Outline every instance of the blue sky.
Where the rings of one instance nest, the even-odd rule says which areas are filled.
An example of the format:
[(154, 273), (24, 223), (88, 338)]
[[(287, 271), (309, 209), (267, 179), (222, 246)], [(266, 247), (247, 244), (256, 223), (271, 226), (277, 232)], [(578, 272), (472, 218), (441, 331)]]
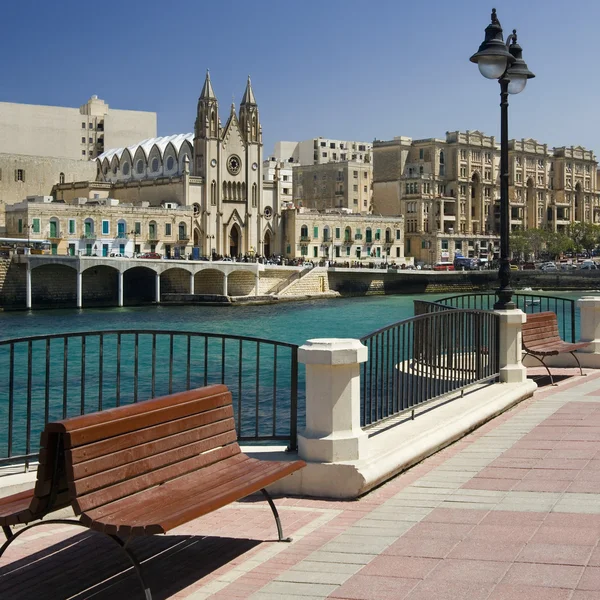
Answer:
[(276, 140), (301, 140), (318, 136), (369, 141), (403, 135), (415, 138), (444, 137), (446, 131), (478, 129), (499, 138), (499, 84), (483, 78), (469, 59), (482, 41), (494, 5), (506, 34), (516, 27), (527, 64), (536, 75), (521, 94), (510, 98), (509, 137), (532, 137), (552, 145), (582, 145), (600, 154), (600, 123), (596, 112), (600, 91), (597, 63), (597, 24), (600, 19), (600, 3), (589, 0), (491, 0), (488, 4), (479, 0), (380, 1), (334, 0), (259, 3), (237, 0), (210, 3), (202, 0), (101, 2), (23, 0), (5, 5), (0, 44), (0, 101), (71, 106), (80, 106), (94, 93), (114, 107), (158, 112), (158, 135), (192, 131), (205, 71), (209, 67), (224, 123), (233, 97), (238, 106), (250, 73), (261, 116), (266, 157)]

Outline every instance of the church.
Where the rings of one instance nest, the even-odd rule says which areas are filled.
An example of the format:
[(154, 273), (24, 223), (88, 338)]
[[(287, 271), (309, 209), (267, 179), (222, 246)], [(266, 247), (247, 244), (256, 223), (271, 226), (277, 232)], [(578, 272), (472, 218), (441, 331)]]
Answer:
[[(196, 246), (200, 255), (248, 256), (259, 255), (268, 256), (282, 251), (282, 242), (279, 238), (280, 214), (277, 187), (273, 182), (263, 182), (262, 131), (257, 103), (249, 77), (238, 111), (233, 103), (223, 127), (217, 100), (208, 71), (198, 102), (194, 133), (146, 139), (128, 147), (107, 150), (97, 157), (97, 181), (57, 184), (53, 191), (54, 198), (70, 203), (81, 197), (115, 206), (109, 199), (118, 199), (118, 206), (140, 208), (162, 208), (173, 213), (174, 223), (187, 222), (190, 227), (174, 241), (178, 255), (185, 256)], [(148, 240), (155, 251), (161, 252), (168, 240), (155, 233), (156, 240)]]

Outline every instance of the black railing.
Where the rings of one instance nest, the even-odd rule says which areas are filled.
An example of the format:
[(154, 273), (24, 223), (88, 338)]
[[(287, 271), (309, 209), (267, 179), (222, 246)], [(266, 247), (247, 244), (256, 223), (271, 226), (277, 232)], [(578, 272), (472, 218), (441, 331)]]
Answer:
[[(576, 342), (576, 304), (573, 299), (533, 294), (516, 293), (511, 297), (517, 308), (526, 313), (537, 313), (547, 311), (556, 312), (562, 339), (567, 341)], [(467, 294), (448, 297), (435, 301), (454, 308), (465, 309), (492, 310), (496, 300), (495, 292)]]
[(129, 330), (58, 334), (0, 341), (0, 377), (4, 384), (0, 389), (0, 464), (11, 462), (27, 462), (37, 456), (39, 435), (46, 422), (105, 409), (214, 383), (225, 383), (232, 392), (238, 438), (243, 441), (277, 440), (288, 441), (291, 450), (297, 447), (298, 391), (298, 374), (297, 345), (241, 336), (158, 330)]
[(499, 316), (492, 312), (477, 310), (457, 310), (435, 303), (419, 302), (415, 307), (416, 316), (381, 329), (361, 339), (369, 351), (368, 361), (363, 364), (361, 386), (362, 426), (367, 427), (411, 410), (414, 418), (414, 408), (453, 392), (461, 391), (472, 385), (497, 379), (499, 374)]

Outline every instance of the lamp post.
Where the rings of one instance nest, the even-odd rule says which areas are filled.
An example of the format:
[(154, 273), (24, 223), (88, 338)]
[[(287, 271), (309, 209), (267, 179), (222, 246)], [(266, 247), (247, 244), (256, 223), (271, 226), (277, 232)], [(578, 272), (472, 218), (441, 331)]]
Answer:
[(512, 298), (513, 291), (510, 286), (509, 208), (508, 191), (509, 178), (508, 159), (508, 94), (519, 94), (525, 87), (527, 80), (536, 76), (528, 68), (522, 57), (522, 48), (517, 43), (516, 29), (508, 36), (504, 44), (502, 28), (496, 14), (496, 9), (492, 9), (491, 22), (485, 30), (485, 38), (478, 51), (469, 60), (477, 64), (482, 75), (489, 79), (496, 79), (500, 82), (501, 108), (501, 146), (500, 169), (500, 262), (499, 275), (500, 287), (497, 292), (498, 299), (494, 306), (495, 310), (510, 310), (515, 308)]
[(213, 255), (215, 254), (215, 250), (213, 247), (215, 236), (216, 235), (212, 234), (206, 236), (208, 241), (208, 243), (209, 257), (211, 262), (213, 259)]
[(131, 231), (130, 230), (129, 234), (134, 236), (134, 246), (132, 254), (132, 257), (135, 258), (136, 254), (136, 250), (137, 234), (137, 230), (135, 229)]

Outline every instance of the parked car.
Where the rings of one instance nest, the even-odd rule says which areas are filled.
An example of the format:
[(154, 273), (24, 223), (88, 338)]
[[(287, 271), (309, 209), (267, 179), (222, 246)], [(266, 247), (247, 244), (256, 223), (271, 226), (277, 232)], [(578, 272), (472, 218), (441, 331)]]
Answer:
[(581, 264), (579, 268), (581, 269), (579, 270), (595, 270), (598, 268), (595, 262), (591, 260), (584, 260)]
[(535, 270), (536, 268), (534, 263), (532, 262), (527, 262), (522, 265), (522, 270)]
[(558, 271), (558, 268), (555, 263), (549, 263), (542, 264), (540, 267), (541, 270), (547, 272), (553, 272)]
[(454, 264), (451, 262), (439, 262), (433, 266), (433, 270), (436, 271), (454, 271), (455, 269)]
[(149, 259), (160, 259), (162, 258), (160, 254), (155, 252), (148, 252), (139, 255), (138, 258)]
[(519, 266), (515, 264), (510, 264), (510, 270), (513, 271), (517, 271), (519, 270)]
[(122, 253), (118, 252), (112, 252), (108, 255), (111, 257), (124, 257), (124, 255)]

